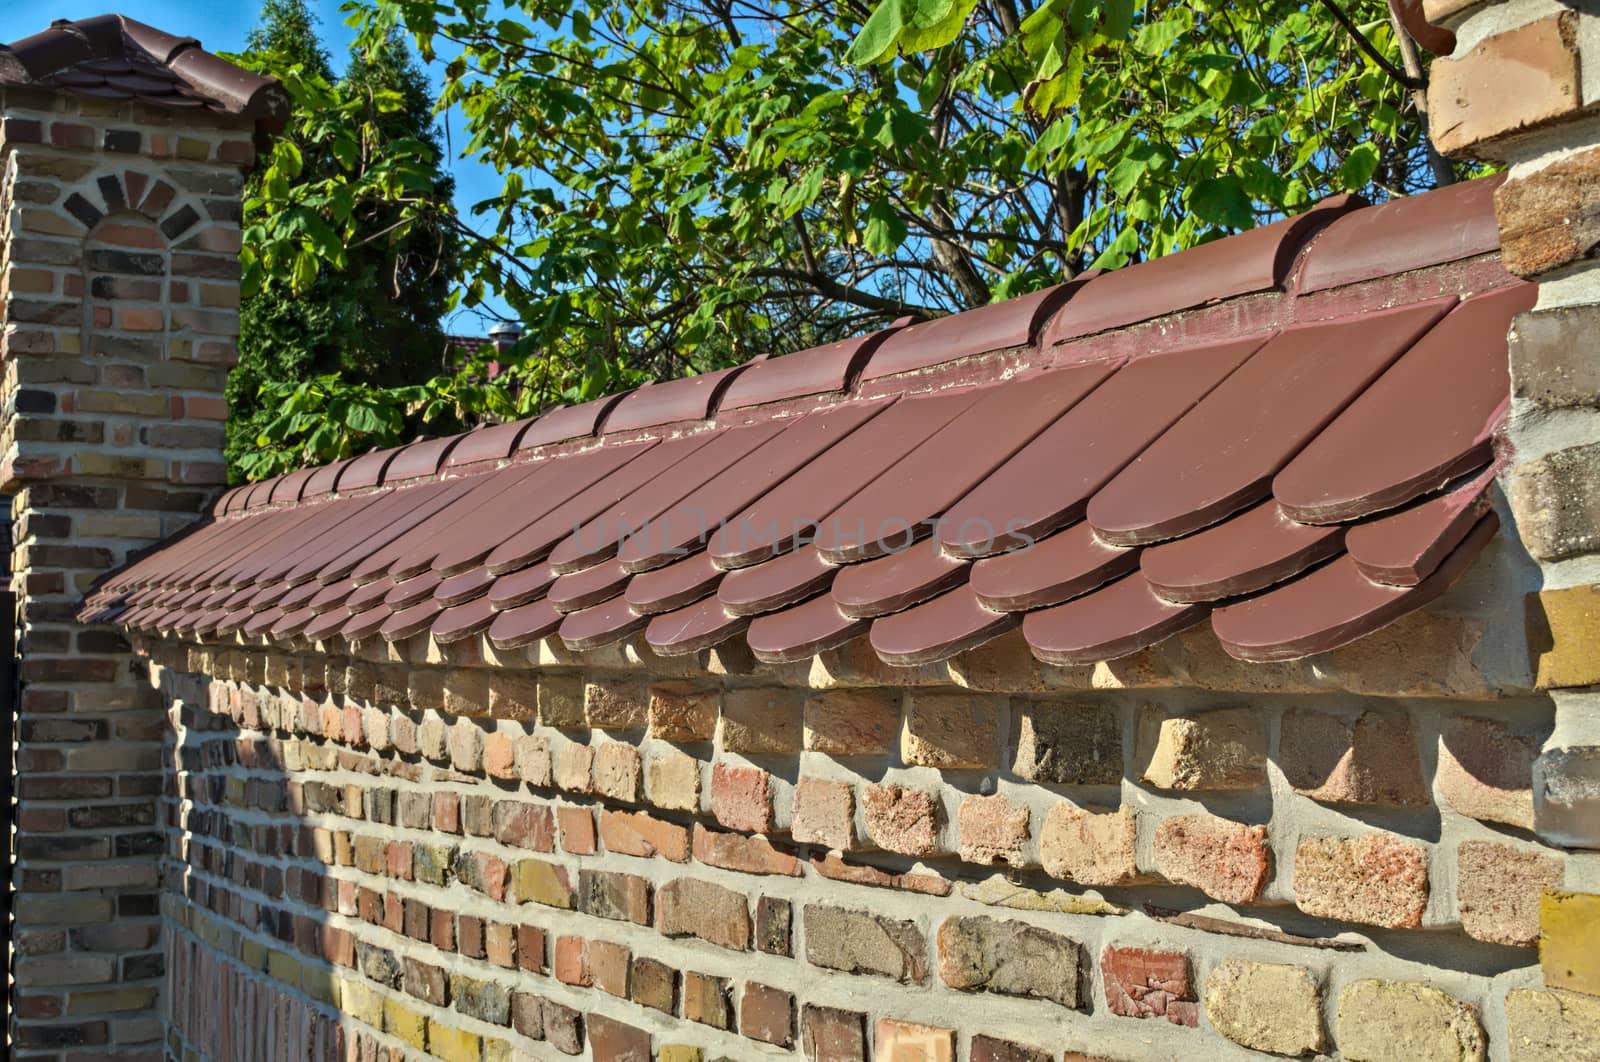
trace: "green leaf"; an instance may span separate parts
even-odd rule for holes
[[[1250,228],[1254,221],[1251,205],[1240,178],[1232,174],[1201,181],[1192,187],[1188,199],[1188,208],[1199,219],[1217,225],[1240,230]]]
[[[899,35],[898,42],[901,49],[909,53],[932,51],[950,44],[959,36],[978,0],[915,0],[915,11]]]
[[[884,256],[893,254],[906,239],[908,232],[906,224],[887,202],[879,200],[870,204],[866,213],[867,223],[863,236],[863,244],[868,251],[874,254]]]
[[[1372,178],[1381,160],[1376,147],[1370,141],[1356,145],[1347,156],[1340,169],[1340,179],[1345,189],[1355,191],[1365,187]]]
[[[880,0],[845,54],[846,61],[858,66],[874,65],[888,58],[904,26],[904,8],[907,0]]]

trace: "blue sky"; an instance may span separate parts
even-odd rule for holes
[[[257,20],[259,0],[225,0],[209,2],[186,0],[54,0],[50,3],[0,3],[0,42],[10,42],[40,31],[57,18],[78,19],[114,12],[175,34],[196,37],[209,50],[216,52],[241,51],[247,34]],[[464,219],[471,222],[470,206],[499,192],[501,180],[492,168],[469,160],[446,159],[456,179],[456,202]],[[337,66],[341,68],[354,35],[339,9],[342,0],[309,0],[309,6],[320,16],[322,37]],[[463,310],[447,322],[447,330],[463,334],[484,334],[491,323]],[[448,124],[446,144],[464,142],[458,116],[442,115],[442,124]],[[430,80],[438,87],[437,72],[430,69]]]

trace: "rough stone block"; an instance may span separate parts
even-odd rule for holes
[[[948,919],[941,924],[937,938],[938,964],[941,979],[952,988],[1052,1000],[1068,1008],[1078,1008],[1080,1001],[1080,947],[1074,940],[1019,921],[999,920],[980,916]]]
[[[1202,814],[1168,818],[1159,824],[1154,841],[1154,857],[1157,871],[1168,880],[1193,887],[1220,901],[1237,904],[1252,903],[1258,898],[1270,875],[1271,854],[1266,842],[1266,828],[1259,825],[1252,826]]]
[[[1326,1046],[1319,989],[1309,972],[1300,966],[1232,960],[1221,962],[1206,978],[1203,996],[1206,1014],[1212,1025],[1225,1037],[1250,1049],[1284,1055],[1297,1056],[1322,1052]]]
[[[1279,763],[1289,784],[1300,794],[1329,803],[1392,806],[1429,804],[1429,795],[1422,782],[1414,727],[1408,714],[1370,709],[1354,719],[1322,711],[1296,708],[1284,713],[1280,739]]]
[[[1335,1035],[1343,1056],[1357,1062],[1482,1062],[1486,1057],[1486,1037],[1473,1008],[1432,987],[1420,984],[1366,979],[1349,984],[1340,995]]]
[[[693,936],[724,948],[741,951],[749,949],[751,925],[747,899],[742,894],[712,883],[681,877],[660,887],[656,894],[656,929],[667,937]]]
[[[639,800],[641,784],[641,762],[638,750],[630,744],[618,741],[601,743],[595,750],[593,768],[594,791],[611,799],[631,803]]]
[[[540,675],[537,682],[536,700],[539,720],[543,725],[564,729],[578,728],[586,725],[584,708],[585,694],[583,681],[578,675]]]
[[[1538,943],[1540,898],[1547,887],[1561,883],[1564,873],[1564,862],[1560,855],[1492,841],[1462,841],[1457,847],[1457,905],[1463,928],[1472,937],[1492,943],[1526,947]]]
[[[1412,928],[1420,926],[1429,891],[1427,856],[1423,849],[1389,834],[1371,834],[1358,838],[1305,838],[1300,841],[1295,857],[1294,888],[1297,906],[1306,913],[1321,917],[1393,928]]]
[[[1191,1027],[1198,1026],[1198,1003],[1186,953],[1141,948],[1108,946],[1102,955],[1101,969],[1107,1004],[1113,1014],[1136,1018],[1164,1017],[1173,1024]]]
[[[1464,715],[1446,720],[1441,728],[1436,779],[1440,794],[1448,805],[1460,814],[1486,821],[1499,822],[1525,829],[1533,829],[1532,765],[1538,748],[1533,740],[1513,734],[1503,722]]]
[[[1139,712],[1136,765],[1144,782],[1157,788],[1188,791],[1254,788],[1266,782],[1266,717],[1246,709],[1216,709],[1185,716],[1170,716],[1158,706],[1146,705]]]
[[[596,729],[615,730],[646,729],[648,718],[649,695],[645,684],[634,680],[605,678],[587,682],[584,687],[584,717],[587,725]]]
[[[1025,805],[1016,805],[1002,795],[989,796],[968,796],[963,799],[958,812],[959,853],[964,861],[985,865],[1003,864],[1015,867],[1027,865],[1026,848],[1029,837],[1029,811]]]
[[[938,851],[938,828],[939,806],[934,794],[895,785],[874,784],[866,786],[863,792],[863,805],[867,832],[872,842],[889,851],[912,856],[930,855]]]
[[[1033,782],[1081,785],[1116,785],[1122,779],[1123,759],[1120,719],[1110,707],[1100,704],[1068,704],[1012,698],[1012,770],[1019,776]]]
[[[907,694],[906,716],[901,738],[901,758],[907,764],[951,769],[992,767],[995,763],[998,713],[992,699],[970,694],[926,693],[914,691]]]
[[[895,695],[889,691],[842,689],[812,693],[803,710],[804,749],[837,756],[880,755],[892,749],[899,727],[899,709]]]
[[[1558,450],[1513,466],[1506,479],[1506,496],[1516,518],[1518,535],[1528,552],[1539,561],[1556,561],[1600,551],[1600,443],[1590,443]],[[1600,148],[1596,148],[1596,165],[1600,167]],[[1543,633],[1535,626],[1529,634]]]
[[[1046,815],[1040,838],[1041,863],[1049,875],[1084,885],[1101,887],[1131,884],[1140,878],[1136,863],[1137,837],[1137,813],[1129,806],[1106,810],[1076,806],[1064,800],[1052,806]]]
[[[1501,157],[1496,145],[1506,138],[1561,119],[1575,112],[1581,104],[1581,84],[1578,71],[1577,12],[1565,12],[1488,38],[1465,54],[1453,59],[1436,59],[1431,68],[1428,101],[1431,137],[1438,151],[1447,155],[1466,154],[1489,158]]]

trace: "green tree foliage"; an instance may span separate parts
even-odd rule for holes
[[[294,96],[296,120],[276,145],[269,165],[252,175],[246,205],[247,246],[254,250],[264,229],[293,244],[293,252],[265,262],[247,255],[247,295],[241,308],[240,364],[229,379],[230,418],[227,457],[235,478],[273,474],[290,460],[260,446],[260,437],[278,418],[281,392],[323,375],[375,391],[420,384],[439,372],[449,354],[440,322],[448,306],[458,250],[454,228],[434,214],[413,212],[405,198],[449,202],[454,183],[442,170],[432,100],[423,73],[398,34],[354,55],[342,78],[336,78],[305,0],[268,0],[241,62],[282,78]],[[320,457],[339,456],[337,446]]]
[[[1423,129],[1407,89],[1367,51],[1396,68],[1401,55],[1384,0],[1345,2],[1361,43],[1320,4],[1287,0],[871,0],[622,0],[353,0],[349,9],[368,46],[408,32],[423,59],[444,64],[440,106],[459,108],[469,136],[463,152],[503,173],[502,191],[477,207],[482,234],[462,237],[460,297],[470,306],[495,296],[511,306],[526,328],[524,354],[495,386],[462,388],[445,379],[423,388],[440,416],[457,397],[522,412],[636,381],[707,370],[766,351],[785,352],[882,325],[902,315],[935,316],[1032,291],[1092,266],[1113,268],[1213,239],[1298,211],[1331,194],[1354,191],[1375,199],[1421,191],[1435,183]],[[315,402],[303,402],[300,425],[274,445],[294,446],[320,426]]]

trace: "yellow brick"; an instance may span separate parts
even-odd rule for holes
[[[1600,586],[1578,586],[1562,589],[1541,591],[1527,596],[1527,631],[1530,660],[1536,675],[1535,686],[1540,689],[1559,688],[1600,684]]]
[[[363,982],[340,979],[339,988],[342,1011],[359,1021],[374,1028],[382,1028],[383,1018],[383,1005],[381,997]]]
[[[303,989],[307,994],[320,1001],[337,1007],[339,1002],[338,984],[329,970],[320,967],[304,966],[302,970],[302,981]]]
[[[301,984],[301,963],[287,952],[273,951],[268,955],[267,973],[269,977],[296,988]]]
[[[483,1043],[483,1062],[513,1062],[513,1060],[528,1057],[517,1053],[508,1041],[495,1038],[484,1038]]]
[[[1570,990],[1600,997],[1600,895],[1570,892],[1547,888],[1542,895],[1540,910],[1540,958],[1546,987]]]
[[[418,1050],[425,1050],[427,1046],[428,1021],[425,1016],[407,1007],[393,999],[385,999],[383,1007],[383,1027],[385,1031],[397,1037]]]
[[[658,1062],[704,1062],[704,1050],[699,1047],[680,1045],[664,1045],[660,1050],[658,1057]]]
[[[480,1062],[482,1050],[482,1037],[444,1024],[430,1018],[428,1022],[428,1034],[431,1054],[448,1062]]]
[[[65,1010],[66,1014],[85,1014],[142,1010],[154,1004],[157,990],[153,987],[142,988],[124,988],[111,990],[87,992],[70,992]]]

